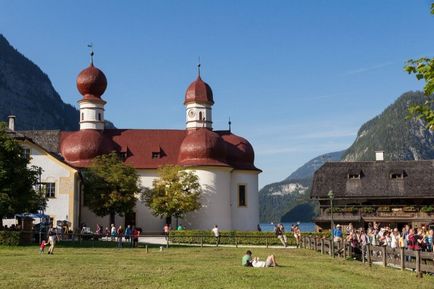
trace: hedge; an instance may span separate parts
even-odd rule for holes
[[[20,243],[21,232],[17,231],[0,231],[0,245],[13,246],[18,246]]]
[[[254,232],[232,231],[220,231],[220,244],[243,245],[283,245],[273,232]],[[170,243],[191,244],[211,244],[215,244],[216,242],[214,235],[208,230],[185,230],[181,231],[170,231],[169,236]],[[288,245],[296,245],[295,239],[292,233],[286,233],[288,241]],[[302,236],[316,236],[321,237],[325,234],[317,233],[302,233]]]

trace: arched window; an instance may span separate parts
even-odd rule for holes
[[[98,113],[98,120],[101,121],[101,113]]]
[[[202,121],[203,120],[202,113],[203,112],[199,112],[199,120]]]
[[[84,113],[82,111],[81,116],[81,120],[84,120]]]

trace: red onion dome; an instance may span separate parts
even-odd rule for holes
[[[245,139],[239,136],[230,133],[222,135],[222,137],[227,144],[228,161],[232,164],[234,164],[235,167],[249,169],[254,169],[254,151],[252,145]]]
[[[60,147],[60,151],[66,161],[72,163],[77,162],[81,162],[90,161],[97,156],[104,154],[109,153],[114,150],[114,146],[111,140],[105,137],[100,131],[96,130],[87,129],[74,132],[69,135],[61,142]]]
[[[201,128],[196,130],[192,130],[188,132],[181,145],[178,160],[180,165],[191,165],[206,166],[204,165],[228,166],[226,163],[226,146],[224,141],[217,133],[205,128]]]
[[[107,81],[106,77],[102,71],[91,64],[90,66],[80,72],[76,79],[77,84],[77,88],[82,96],[83,94],[84,99],[90,99],[101,98],[101,95],[105,92],[107,85]]]
[[[191,83],[187,89],[186,93],[185,94],[185,99],[184,104],[189,104],[187,103],[195,102],[205,104],[214,104],[213,98],[213,94],[210,86],[205,82],[201,79],[200,75],[199,75],[196,80]]]

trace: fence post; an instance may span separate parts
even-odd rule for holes
[[[321,254],[325,255],[324,254],[324,239],[321,239]]]
[[[201,239],[201,246],[203,249],[203,242],[204,244],[203,236],[202,234]]]
[[[268,248],[269,247],[268,236],[265,237],[266,243],[266,248]]]
[[[382,263],[384,267],[387,267],[387,260],[386,251],[387,253],[386,248],[386,246],[382,246],[381,249],[382,247]]]
[[[148,245],[145,245],[146,251],[146,253],[150,252],[148,250]]]
[[[342,241],[343,245],[343,258],[346,259],[347,257],[347,247],[346,240],[344,240]]]
[[[416,252],[415,250],[416,256],[416,274],[417,274],[416,276],[421,278],[422,276],[420,268],[421,263],[420,256],[420,252],[418,249]]]
[[[235,235],[235,247],[238,248],[238,245],[237,238]]]
[[[371,253],[371,244],[368,243],[367,246],[367,261],[369,266],[372,266]]]
[[[405,251],[404,247],[400,247],[400,262],[401,270],[404,270],[405,268]]]
[[[314,249],[316,253],[318,250],[317,241],[317,237],[314,237]]]

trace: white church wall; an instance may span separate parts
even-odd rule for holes
[[[75,176],[74,174],[75,170],[51,156],[41,148],[31,143],[26,142],[21,144],[24,149],[30,149],[30,165],[40,167],[42,168],[41,177],[41,182],[51,183],[55,183],[55,198],[47,198],[47,205],[44,213],[53,218],[55,223],[58,220],[67,220],[74,223],[74,203],[72,202],[75,192]]]
[[[137,226],[142,228],[146,232],[161,232],[165,223],[165,219],[153,216],[150,209],[142,201],[138,200],[135,207],[136,217]],[[139,170],[137,171],[141,185],[142,186],[147,188],[151,188],[154,179],[158,178],[158,174],[157,170],[153,170]]]
[[[258,172],[254,171],[239,170],[235,170],[232,172],[231,189],[231,202],[232,224],[234,230],[251,231],[255,231],[259,222],[259,205],[258,182]],[[239,185],[245,185],[246,189],[246,206],[239,206],[239,200],[238,191]]]
[[[211,230],[214,225],[217,224],[221,230],[231,230],[232,228],[230,202],[230,184],[231,178],[230,174],[231,168],[217,167],[199,167],[191,169],[198,175],[202,188],[202,196],[201,198],[202,208],[198,211],[187,214],[185,220],[181,220],[182,224],[186,226],[189,229],[194,229]]]

